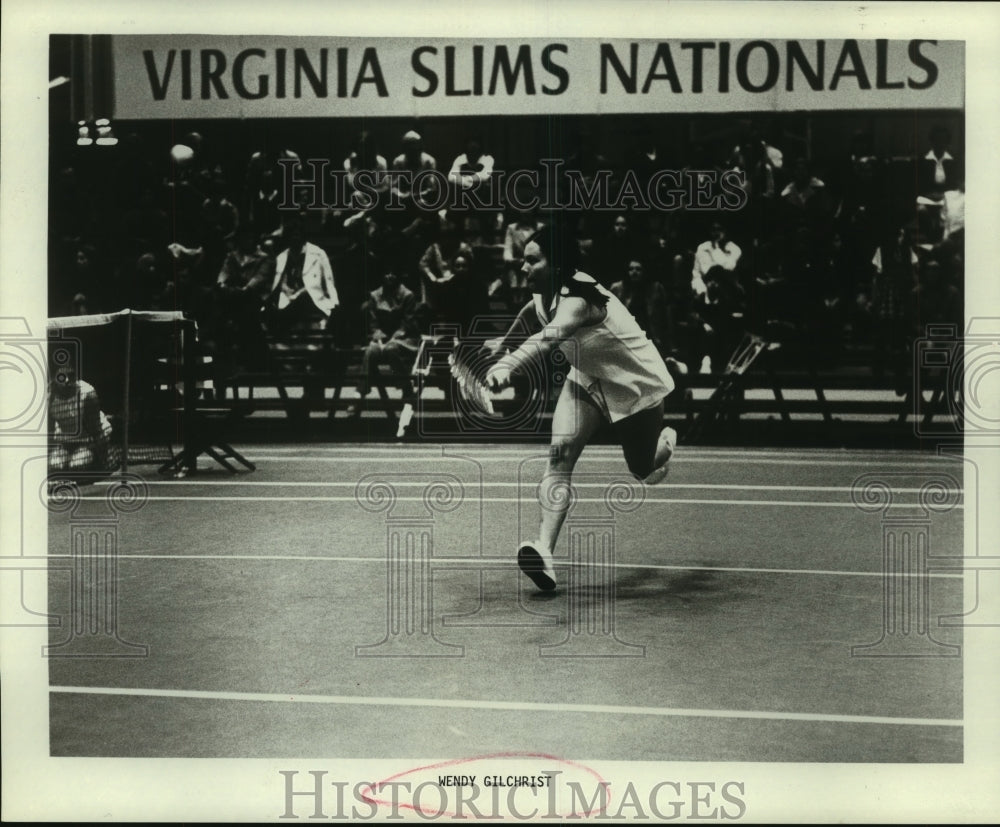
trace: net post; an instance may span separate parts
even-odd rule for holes
[[[132,314],[130,309],[124,312],[125,318],[125,342],[124,355],[125,365],[123,383],[124,392],[122,426],[123,426],[122,473],[129,473],[129,442],[130,435],[129,431],[131,414],[130,407],[130,386],[132,366]]]
[[[195,447],[191,442],[193,430],[192,426],[195,412],[195,402],[194,397],[196,382],[192,374],[195,363],[195,333],[196,321],[182,316],[181,327],[182,349],[182,383],[183,405],[182,421],[183,437],[183,456],[190,456],[190,471],[194,472],[197,467],[197,451],[191,450]]]

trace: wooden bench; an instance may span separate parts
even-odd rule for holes
[[[882,417],[886,422],[904,426],[911,416],[918,417],[925,427],[937,417],[947,417],[951,415],[944,393],[939,389],[928,398],[915,392],[909,383],[907,392],[899,393],[891,380],[860,372],[831,374],[802,371],[774,371],[765,369],[739,376],[699,375],[687,377],[682,387],[684,414],[689,423],[688,440],[695,441],[712,429],[723,425],[734,428],[749,415],[777,417],[786,424],[803,415],[821,419],[823,428],[828,431],[847,418]]]
[[[211,407],[225,406],[245,417],[259,411],[282,410],[292,419],[300,420],[314,410],[325,410],[331,420],[341,410],[354,406],[362,410],[383,412],[390,421],[400,416],[408,402],[410,389],[414,388],[419,396],[425,385],[446,386],[445,378],[437,371],[419,375],[412,370],[400,373],[392,372],[383,366],[366,382],[377,394],[377,399],[342,393],[346,389],[356,388],[365,378],[362,371],[363,346],[339,347],[323,332],[299,332],[278,337],[268,337],[267,360],[258,369],[237,369],[224,378],[221,394],[217,391]],[[258,391],[272,388],[278,396],[261,395]],[[394,389],[400,392],[397,396],[389,392]]]
[[[454,416],[447,356],[452,341],[448,335],[424,336],[410,372],[394,374],[383,370],[370,381],[378,399],[362,398],[342,392],[355,387],[361,379],[362,346],[338,348],[326,334],[309,332],[269,338],[267,362],[258,369],[235,371],[225,379],[224,394],[205,404],[217,417],[219,409],[227,409],[240,418],[259,411],[278,410],[300,423],[313,410],[325,410],[332,421],[340,411],[353,405],[369,412],[383,412],[389,422],[399,422],[398,436],[405,435],[411,416]],[[876,416],[903,425],[914,413],[925,420],[950,413],[941,392],[928,401],[911,393],[895,393],[891,379],[875,377],[867,367],[842,368],[838,373],[778,367],[763,357],[741,372],[687,375],[679,379],[677,391],[667,399],[667,419],[687,421],[687,441],[697,441],[711,429],[724,425],[736,428],[744,417],[773,416],[788,424],[801,415],[822,419],[824,429],[833,427],[841,417]],[[516,409],[521,403],[512,400],[498,405],[498,410]],[[550,399],[541,417],[549,418],[555,399]],[[262,389],[275,389],[276,396],[260,395]],[[862,365],[865,356],[854,354]],[[428,396],[431,387],[440,392]]]

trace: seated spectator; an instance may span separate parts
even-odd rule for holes
[[[743,321],[746,304],[746,295],[734,272],[716,264],[704,275],[705,293],[698,296],[694,304],[694,311],[704,323],[706,337],[703,341],[700,369],[700,373],[722,372],[743,335],[745,328]]]
[[[466,332],[479,305],[479,297],[475,295],[475,286],[473,272],[473,257],[465,253],[459,253],[452,259],[452,278],[440,285],[441,294],[438,298],[439,318],[442,322],[458,324],[461,336]],[[431,313],[431,309],[427,307],[424,313],[432,324],[435,318]]]
[[[767,198],[776,197],[778,190],[778,184],[784,165],[782,151],[769,143],[755,127],[751,127],[744,138],[734,149],[729,164],[746,172],[751,196]]]
[[[689,156],[681,166],[681,170],[693,189],[708,192],[713,192],[718,185],[719,177],[728,169],[723,156],[711,145],[699,142],[692,145]],[[695,208],[694,204],[682,204],[681,208],[670,214],[672,229],[683,249],[694,249],[709,232],[712,221],[712,212]]]
[[[769,143],[755,126],[751,125],[744,133],[738,145],[734,147],[725,165],[726,167],[743,171],[746,175],[746,191],[750,197],[769,199],[777,197],[781,189],[780,180],[784,165],[784,156],[781,150]]]
[[[336,269],[341,311],[334,337],[339,347],[348,347],[360,344],[365,337],[368,324],[361,306],[372,289],[380,283],[377,252],[382,246],[383,227],[379,224],[377,211],[373,210],[361,214],[345,226],[346,241],[333,264]]]
[[[152,310],[180,311],[198,323],[198,337],[207,352],[213,352],[218,318],[214,285],[214,273],[206,274],[203,248],[189,248],[175,242],[168,245],[169,263],[165,269],[168,274],[165,281],[160,281],[160,290],[152,295]],[[157,274],[151,274],[150,278],[155,279]]]
[[[210,183],[208,195],[203,202],[201,207],[202,237],[203,242],[209,241],[216,242],[232,234],[240,223],[239,209],[227,198],[225,181],[220,178],[214,178]]]
[[[277,331],[293,329],[325,329],[339,304],[339,300],[331,265],[325,252],[319,247],[307,241],[303,219],[296,217],[287,221],[283,228],[283,236],[289,246],[277,256],[269,303],[270,307],[270,324]]]
[[[838,212],[843,217],[846,212],[848,218],[858,208],[869,210],[874,207],[878,196],[878,182],[875,173],[881,161],[874,153],[872,136],[868,131],[858,130],[853,133],[850,143],[845,154],[834,160],[832,188],[839,203]]]
[[[527,286],[526,277],[522,271],[524,247],[530,237],[544,226],[537,218],[533,210],[517,212],[513,220],[506,226],[504,234],[503,259],[506,283],[510,291],[513,304],[520,306],[527,300]],[[488,295],[492,296],[502,289],[504,283],[499,276],[487,288]]]
[[[571,151],[565,161],[566,176],[561,175],[557,186],[563,200],[568,200],[570,206],[563,211],[568,226],[575,226],[578,238],[592,241],[600,235],[605,214],[598,210],[586,207],[580,203],[579,192],[592,191],[599,181],[599,176],[605,175],[611,168],[607,159],[600,151],[597,141],[589,129],[584,128],[576,132],[570,146]],[[579,178],[582,189],[573,194],[574,186],[571,191],[567,176]]]
[[[742,187],[747,197],[747,205],[731,217],[734,232],[740,239],[769,238],[776,228],[777,223],[775,215],[780,193],[784,183],[784,156],[780,149],[770,144],[755,127],[751,126],[733,152],[726,166],[731,170],[741,172],[744,183]]]
[[[392,171],[399,174],[391,176],[390,185],[398,199],[407,206],[412,206],[414,198],[431,202],[436,201],[438,182],[434,176],[427,176],[422,180],[419,192],[412,191],[414,179],[420,172],[436,169],[436,159],[422,150],[422,137],[413,129],[404,134],[402,141],[403,150],[392,162]]]
[[[887,180],[889,166],[874,154],[870,132],[855,132],[847,154],[834,165],[833,185],[838,194],[835,213],[836,226],[843,244],[842,255],[850,280],[855,281],[857,274],[865,273],[879,240],[881,219],[889,210],[888,201],[891,195]]]
[[[626,279],[615,282],[611,287],[611,291],[626,307],[662,355],[669,355],[674,349],[672,330],[672,317],[666,291],[661,283],[649,277],[641,261],[634,259],[628,263]]]
[[[702,243],[696,249],[691,277],[691,287],[694,293],[699,296],[704,296],[707,290],[705,276],[714,267],[720,267],[727,272],[735,272],[743,252],[736,243],[729,240],[725,229],[721,223],[716,222],[711,225],[709,240]]]
[[[919,259],[914,248],[911,229],[899,226],[877,249],[871,263],[873,271],[870,291],[859,294],[858,299],[864,323],[869,330],[874,347],[873,368],[876,376],[883,376],[887,367],[899,372],[903,370],[905,358],[907,302],[916,286],[915,274]]]
[[[201,241],[201,208],[207,194],[195,163],[195,154],[191,148],[182,144],[176,144],[170,149],[171,170],[164,184],[166,195],[166,202],[169,206],[168,216],[172,241],[187,247],[196,247]]]
[[[59,275],[59,283],[54,285],[50,292],[50,299],[53,315],[67,315],[71,304],[81,295],[92,312],[101,312],[111,308],[108,306],[114,303],[114,297],[108,294],[108,286],[106,282],[108,275],[106,265],[102,263],[97,247],[89,243],[75,245],[70,251],[68,264]]]
[[[472,190],[489,184],[493,173],[494,157],[483,151],[479,139],[473,137],[467,140],[464,153],[459,154],[454,160],[448,174],[449,185],[456,191]],[[474,244],[492,243],[496,223],[495,218],[496,212],[470,207],[459,207],[456,217],[460,224],[463,236]],[[452,203],[461,204],[456,198]]]
[[[49,439],[48,467],[50,472],[107,470],[109,441],[112,430],[109,420],[101,410],[99,398],[93,386],[77,377],[76,370],[73,366],[53,366],[54,378],[50,381],[48,407]]]
[[[630,228],[629,219],[623,214],[616,214],[614,218],[609,232],[597,239],[594,244],[593,255],[598,280],[606,287],[610,286],[620,274],[626,271],[629,263],[639,252],[640,242]]]
[[[961,234],[964,229],[964,182],[951,181],[957,188],[918,196],[916,200],[918,228],[918,246],[925,250],[930,250],[936,245],[946,240],[957,233]]]
[[[227,239],[231,237],[240,223],[240,217],[237,208],[226,196],[226,185],[222,178],[214,178],[209,185],[209,194],[202,203],[200,216],[201,226],[199,243],[205,251],[207,265],[214,270],[220,266],[225,257],[227,249]]]
[[[356,198],[355,177],[361,172],[367,173],[369,177],[366,188],[381,193],[388,190],[389,184],[387,177],[388,167],[386,159],[378,152],[370,135],[366,132],[362,132],[355,146],[344,160],[343,165],[349,192],[352,200],[352,205],[358,209],[362,209],[369,205]]]
[[[270,177],[277,181],[280,188],[284,182],[286,174],[300,175],[301,163],[299,155],[290,149],[285,148],[275,151],[260,150],[253,153],[248,162],[244,179],[243,190],[244,196],[248,205],[258,191],[267,191],[262,182],[266,173],[270,173]]]
[[[947,279],[944,267],[937,261],[932,259],[925,262],[918,268],[917,283],[908,298],[910,306],[908,310],[911,324],[911,333],[916,338],[925,337],[927,325],[953,324],[960,330],[963,322],[963,304],[960,290]]]
[[[923,157],[920,162],[918,177],[919,194],[936,201],[941,200],[946,191],[959,189],[963,178],[959,163],[949,151],[951,138],[949,130],[939,124],[932,129],[929,136],[931,148]]]
[[[391,252],[393,261],[397,262],[396,268],[397,274],[404,285],[419,296],[423,293],[422,282],[424,278],[420,263],[423,256],[431,245],[439,238],[441,223],[440,213],[419,209],[411,211],[408,221],[401,225],[390,225],[387,229],[382,250]],[[390,210],[385,218],[396,217]]]
[[[377,376],[380,365],[387,365],[396,375],[410,372],[420,341],[417,300],[413,292],[403,286],[394,270],[390,268],[384,273],[381,286],[372,292],[363,306],[366,315],[368,328],[368,340],[362,360],[362,371],[357,390],[362,400],[370,392],[373,379]],[[360,406],[351,405],[348,409],[348,415],[360,415]],[[413,391],[411,386],[403,389],[406,396],[411,396]]]
[[[942,242],[964,234],[965,200],[965,193],[960,189],[946,191],[943,195],[943,200],[941,220],[942,226]]]
[[[216,282],[220,319],[219,352],[232,350],[230,361],[245,365],[257,364],[263,355],[263,331],[261,325],[261,310],[273,283],[276,266],[275,260],[260,248],[251,229],[244,225],[236,232],[233,247],[227,255]]]
[[[282,195],[278,186],[278,180],[272,170],[266,169],[258,179],[258,186],[248,195],[247,219],[257,237],[273,234],[279,231],[281,226],[281,213],[278,206],[282,201]]]
[[[217,286],[231,294],[238,293],[263,298],[267,293],[273,282],[275,262],[260,246],[251,228],[245,225],[237,230],[233,237],[233,246],[225,258],[217,279]]]
[[[190,132],[181,139],[181,145],[189,148],[191,152],[190,166],[195,183],[201,191],[208,192],[212,181],[221,177],[223,173],[221,165],[210,143],[199,132]]]
[[[454,261],[457,256],[464,256],[467,262],[471,262],[473,253],[471,246],[463,241],[452,215],[445,213],[441,218],[440,228],[437,240],[427,247],[419,263],[421,275],[421,301],[429,305],[435,316],[440,320],[445,320],[440,311],[443,309],[441,299],[445,294],[454,292]]]
[[[129,279],[124,279],[119,292],[122,302],[122,306],[140,310],[147,310],[154,309],[165,287],[166,280],[161,263],[156,254],[152,252],[145,252],[136,259]]]
[[[275,236],[268,235],[261,238],[259,245],[262,252],[273,260],[276,260],[279,251]]]
[[[89,303],[87,296],[82,293],[78,293],[72,297],[68,315],[79,316],[90,315],[95,311]]]
[[[454,159],[448,175],[448,179],[450,183],[462,189],[468,189],[490,180],[494,165],[494,157],[483,151],[479,140],[473,137],[467,140],[464,152],[460,154]]]
[[[282,239],[288,247],[277,255],[271,291],[266,303],[264,317],[267,331],[279,338],[270,345],[277,353],[289,347],[281,338],[293,334],[316,333],[323,339],[332,338],[335,334],[339,297],[329,259],[323,249],[307,241],[303,216],[297,215],[286,220],[282,228]],[[323,386],[320,380],[311,380],[304,383],[302,400],[290,413],[296,420],[308,418],[310,402],[323,396]],[[306,370],[317,373],[326,370],[329,353],[319,342],[309,342],[308,348],[315,358],[307,361]]]
[[[782,204],[787,225],[807,224],[821,230],[826,228],[832,217],[832,211],[824,182],[811,174],[808,162],[805,158],[798,158],[793,168],[792,179],[784,188],[781,193]]]

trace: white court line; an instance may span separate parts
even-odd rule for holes
[[[252,449],[244,449],[254,463],[266,461],[333,463],[340,462],[359,462],[363,463],[378,462],[399,463],[455,460],[492,461],[547,460],[547,453],[523,453],[503,455],[485,453],[475,456],[428,454],[417,456],[408,451],[403,455],[376,456],[372,455],[340,456],[252,455]],[[721,463],[732,464],[735,460],[742,464],[800,465],[834,467],[876,466],[880,468],[912,468],[925,471],[933,462],[938,464],[941,460],[931,460],[926,463],[912,461],[864,460],[860,458],[856,460],[778,459],[740,456],[692,456],[684,454],[683,449],[679,449],[678,456],[670,461],[674,463]],[[606,462],[609,457],[621,458],[620,452],[601,455],[583,453],[578,462],[595,461]]]
[[[199,479],[186,478],[175,480],[145,480],[146,486],[188,486],[291,487],[295,488],[312,487],[355,487],[359,484],[354,481],[322,481],[314,482],[249,480],[229,478]],[[752,491],[782,491],[851,493],[854,489],[850,486],[745,485],[733,484],[682,483],[660,483],[655,486],[657,490],[673,489],[684,490],[694,489]],[[482,481],[463,483],[471,488],[479,485],[486,488],[517,488],[521,486],[537,486],[537,482]],[[405,481],[391,481],[393,487],[425,487],[429,482]],[[608,483],[573,482],[573,488],[608,488]],[[920,493],[922,488],[887,486],[893,493]],[[115,484],[113,480],[100,480],[96,485],[108,487]],[[964,489],[947,489],[947,494],[962,494]]]
[[[749,719],[783,721],[947,727],[962,727],[962,719],[918,718],[740,710],[729,710],[577,704],[450,699],[383,697],[366,697],[343,695],[296,695],[211,691],[105,687],[83,687],[49,686],[50,693],[216,700],[244,702],[266,702],[355,706],[392,706],[396,707],[518,711],[554,713],[575,713],[669,717],[694,717],[724,719]]]
[[[363,456],[370,452],[395,454],[420,452],[429,456],[462,457],[473,454],[522,456],[526,451],[539,449],[537,443],[511,443],[500,448],[490,444],[475,443],[429,444],[365,443],[363,449],[356,445],[336,444],[296,445],[288,447],[267,444],[260,446],[249,445],[248,448],[260,447],[275,453],[300,453],[304,450],[349,454]],[[869,449],[856,449],[846,450],[834,449],[760,450],[716,448],[693,446],[680,446],[684,453],[697,456],[768,457],[779,455],[790,457],[814,457],[827,456],[846,459],[853,457],[865,459],[896,457],[902,460],[909,459],[915,462],[927,460],[938,462],[961,462],[960,458],[947,454],[942,455],[912,451]],[[587,445],[587,452],[614,454],[621,452],[620,446],[609,444]]]
[[[884,577],[883,571],[865,571],[786,569],[689,565],[633,564],[619,562],[605,563],[595,562],[580,564],[579,568],[605,568],[674,571],[703,571],[710,572],[869,577]],[[386,556],[366,557],[323,555],[236,555],[119,553],[117,560],[201,560],[278,562],[276,561],[311,562],[383,563]],[[509,558],[487,557],[460,557],[435,556],[433,559],[438,568],[447,569],[449,565],[464,566],[487,565],[492,568],[499,564],[508,565],[512,569],[516,568],[516,561]],[[894,572],[893,577],[903,576],[926,577],[941,579],[963,579],[963,573],[933,572]],[[17,557],[8,559],[17,561],[40,559],[73,559],[71,554],[55,554],[44,557],[32,558]],[[568,561],[555,559],[554,565],[568,569],[572,564]]]
[[[204,496],[194,495],[178,496],[148,496],[146,502],[293,502],[304,502],[324,503],[347,502],[358,503],[357,496],[291,496],[287,497],[269,496],[238,496],[216,495]],[[674,505],[678,504],[739,506],[752,505],[789,507],[849,508],[859,510],[857,505],[851,502],[785,501],[760,499],[742,500],[686,498],[667,498],[663,499],[645,499],[642,504]],[[490,503],[508,503],[515,504],[524,502],[523,498],[513,497],[472,497],[469,502]],[[394,502],[425,502],[424,497],[396,497]],[[605,498],[576,498],[575,503],[605,503]],[[79,501],[107,501],[105,496],[80,496]],[[915,508],[922,507],[919,503],[893,503],[896,508]],[[955,504],[954,510],[964,510],[964,504]]]

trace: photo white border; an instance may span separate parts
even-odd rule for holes
[[[48,137],[48,37],[50,33],[251,33],[371,36],[513,37],[770,38],[918,38],[966,40],[966,152],[968,176],[966,313],[1000,316],[997,161],[1000,7],[989,4],[913,3],[856,5],[847,3],[520,2],[351,3],[303,1],[278,7],[268,3],[179,0],[166,4],[48,0],[5,0],[3,7],[0,179],[0,316],[25,316],[37,335],[45,331]],[[345,780],[384,778],[414,761],[103,759],[53,759],[48,756],[48,666],[39,654],[48,630],[1,628],[3,816],[4,820],[275,821],[284,806],[279,769],[342,769]],[[1000,628],[965,628],[965,762],[957,765],[663,763],[592,762],[607,779],[650,784],[659,779],[745,781],[748,822],[990,822],[1000,813],[997,683]],[[15,496],[0,497],[1,554],[17,554]],[[3,490],[20,485],[20,461],[32,451],[5,444],[0,451]],[[997,510],[978,516],[981,548],[997,549]],[[46,548],[45,511],[40,504],[25,528],[42,555]],[[999,453],[970,448],[969,457],[995,465]],[[966,509],[966,537],[973,537],[975,512]],[[997,502],[996,492],[980,491],[980,503]],[[995,605],[1000,594],[982,596]]]

